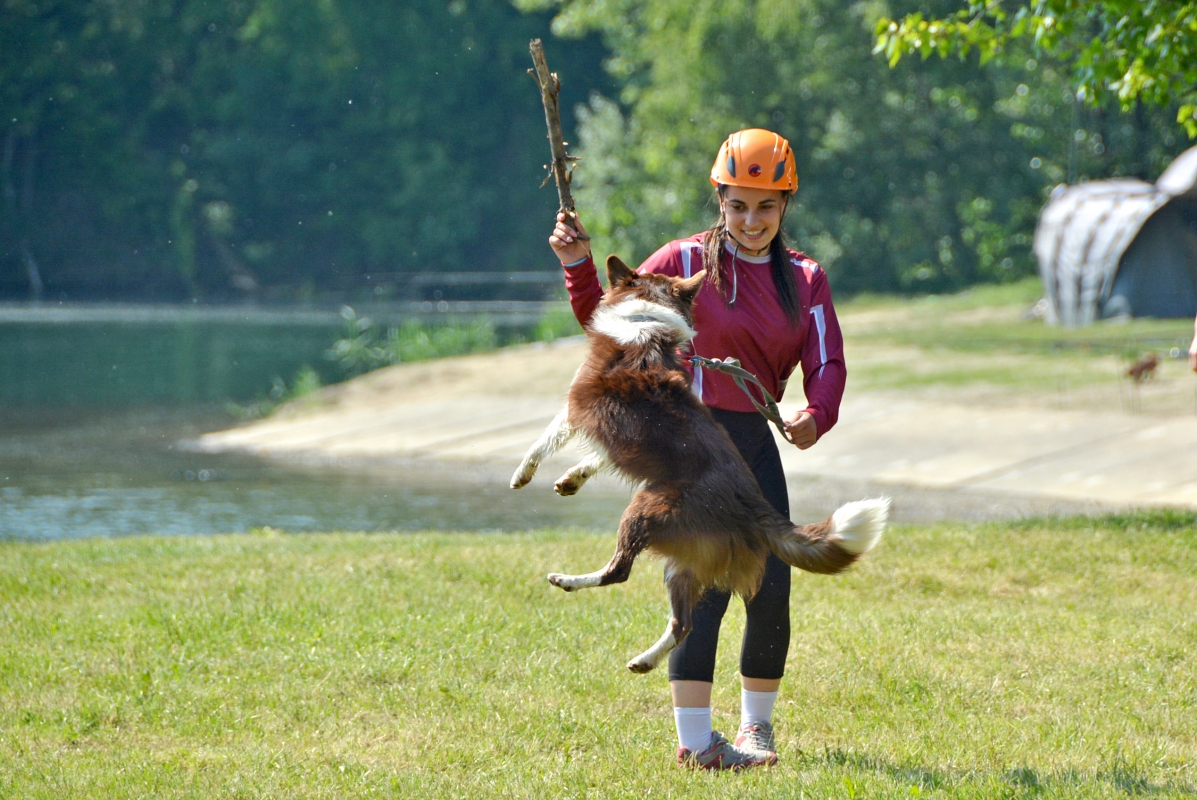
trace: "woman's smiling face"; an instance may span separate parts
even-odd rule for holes
[[[732,186],[727,186],[721,196],[720,201],[730,236],[745,250],[758,254],[768,248],[779,229],[787,198],[783,191]]]

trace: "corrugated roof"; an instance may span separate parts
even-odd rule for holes
[[[1165,170],[1155,184],[1159,191],[1175,196],[1185,196],[1197,198],[1197,146],[1187,150],[1177,157]]]
[[[1165,171],[1155,185],[1135,179],[1117,179],[1057,187],[1041,213],[1034,239],[1033,249],[1038,260],[1048,306],[1048,321],[1069,326],[1090,324],[1096,320],[1101,303],[1109,295],[1123,255],[1148,219],[1176,196],[1197,197],[1197,146],[1181,154]]]

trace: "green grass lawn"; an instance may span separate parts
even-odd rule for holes
[[[875,553],[848,574],[834,578],[796,574],[790,663],[776,715],[781,765],[741,776],[679,772],[665,673],[633,676],[622,665],[657,637],[667,612],[659,565],[645,559],[627,585],[569,595],[549,587],[542,576],[553,569],[590,570],[607,561],[614,536],[560,531],[523,535],[258,535],[0,544],[0,796],[17,798],[646,797],[1192,797],[1197,786],[1197,514],[1164,512],[1102,519],[894,528]],[[739,711],[735,661],[743,609],[736,603],[726,622],[715,696],[716,728],[734,729]]]
[[[862,325],[860,332],[895,344],[950,348],[967,352],[988,353],[997,350],[1025,353],[1073,352],[1096,355],[1111,354],[1136,358],[1143,349],[1154,349],[1165,354],[1174,347],[1186,352],[1193,334],[1193,321],[1189,319],[1139,319],[1099,322],[1089,326],[1070,328],[1046,324],[1041,318],[1029,316],[1032,306],[1043,292],[1037,277],[1005,285],[981,285],[957,294],[907,298],[885,296],[856,298],[845,306],[847,311],[873,312],[874,322]],[[900,319],[900,324],[884,316],[887,311]]]
[[[978,286],[959,294],[921,297],[860,296],[837,306],[845,339],[849,378],[848,391],[871,390],[966,392],[975,400],[978,390],[993,397],[993,402],[1142,412],[1168,416],[1193,413],[1197,407],[1197,387],[1185,357],[1194,332],[1192,319],[1138,319],[1125,322],[1104,322],[1073,329],[1048,324],[1027,314],[1043,291],[1038,279],[998,286]],[[1155,352],[1161,363],[1154,380],[1133,389],[1124,376],[1127,366],[1145,352]]]

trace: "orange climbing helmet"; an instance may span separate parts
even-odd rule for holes
[[[731,134],[721,147],[712,168],[710,179],[714,185],[727,185],[751,188],[780,190],[791,194],[797,191],[798,183],[795,158],[787,140],[778,134],[762,129],[746,129]]]

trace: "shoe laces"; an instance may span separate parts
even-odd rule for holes
[[[746,749],[761,751],[773,751],[773,730],[770,723],[761,721],[747,723],[741,726],[738,739]]]

